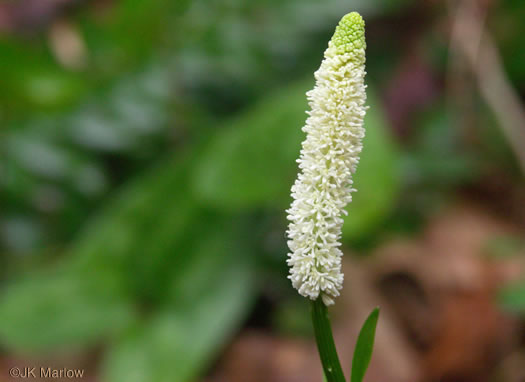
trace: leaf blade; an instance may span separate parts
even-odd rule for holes
[[[370,314],[363,324],[356,343],[352,364],[351,377],[351,382],[361,382],[363,379],[371,359],[373,350],[376,328],[379,316],[379,307],[376,307]]]
[[[209,364],[246,316],[255,296],[252,269],[250,261],[243,261],[244,250],[231,242],[236,238],[235,226],[225,241],[223,237],[226,221],[205,232],[199,242],[192,246],[195,250],[187,255],[192,262],[170,289],[172,299],[155,312],[150,319],[130,331],[111,348],[103,368],[104,380],[138,382],[146,380],[154,382],[175,381],[193,381]],[[211,259],[217,260],[212,264],[213,272],[201,260]]]

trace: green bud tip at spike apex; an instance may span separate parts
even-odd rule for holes
[[[336,49],[338,54],[350,53],[360,49],[366,49],[365,34],[364,35],[365,22],[359,13],[355,12],[351,12],[344,16],[339,23],[331,40],[331,42]]]

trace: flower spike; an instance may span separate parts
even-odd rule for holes
[[[315,74],[316,84],[307,96],[311,110],[302,130],[307,134],[298,160],[300,172],[291,190],[293,201],[287,212],[290,224],[287,232],[289,251],[287,263],[290,267],[290,280],[300,294],[313,300],[321,297],[325,305],[332,305],[342,287],[341,256],[340,243],[343,220],[341,216],[347,212],[343,209],[352,199],[352,176],[358,163],[364,136],[363,120],[366,112],[365,55],[364,21],[358,13],[352,12],[342,18],[326,50],[320,67]]]

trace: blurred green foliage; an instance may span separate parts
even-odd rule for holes
[[[4,36],[0,39],[0,120],[2,124],[0,174],[0,286],[0,344],[7,349],[25,353],[73,349],[79,352],[104,344],[102,371],[107,381],[189,381],[205,371],[223,344],[246,319],[256,298],[271,288],[282,288],[286,299],[296,298],[286,280],[285,209],[290,202],[289,191],[296,174],[306,106],[305,91],[313,86],[313,75],[337,19],[350,10],[360,10],[370,24],[379,18],[396,17],[415,2],[390,0],[326,1],[303,0],[215,1],[120,0],[104,6],[79,5],[63,16],[86,47],[86,66],[73,70],[62,65],[50,46],[47,28],[35,34]],[[355,178],[355,192],[345,220],[343,240],[349,247],[363,240],[378,240],[387,224],[401,226],[451,194],[451,190],[479,179],[486,173],[486,165],[508,161],[508,148],[490,118],[483,118],[483,146],[466,148],[442,99],[421,113],[417,128],[401,149],[386,118],[381,93],[386,85],[377,81],[392,75],[393,63],[399,61],[404,50],[386,49],[380,32],[369,46],[369,102],[364,149]],[[496,32],[504,42],[505,58],[522,42],[508,29],[520,27],[519,21],[503,26],[498,15],[494,22]],[[525,71],[509,59],[510,75],[519,82]],[[436,50],[445,48],[433,39]],[[504,6],[520,8],[513,1]]]
[[[296,127],[303,125],[307,108],[305,92],[314,85],[310,79],[274,96],[245,113],[223,129],[221,136],[211,142],[204,151],[201,161],[194,174],[196,194],[202,197],[203,202],[227,210],[238,208],[253,208],[261,206],[274,207],[284,210],[290,202],[290,186],[293,182],[297,172],[296,160],[299,154],[300,143],[304,138],[304,133]],[[344,239],[349,240],[366,234],[385,218],[391,210],[399,189],[400,177],[398,172],[399,160],[393,141],[389,136],[377,101],[373,96],[369,96],[370,108],[365,119],[367,132],[364,143],[366,149],[363,151],[353,185],[360,191],[353,195],[353,201],[348,208],[349,216],[345,218]]]
[[[513,283],[502,288],[499,294],[499,299],[504,307],[509,311],[516,313],[525,314],[525,281],[521,280],[523,281]]]
[[[89,50],[90,64],[87,74],[62,69],[39,39],[31,42],[5,41],[5,49],[11,45],[11,64],[2,65],[10,89],[17,89],[16,97],[5,99],[7,178],[0,197],[10,202],[2,217],[3,246],[14,254],[31,252],[38,248],[53,248],[74,238],[55,265],[40,268],[9,256],[8,269],[30,268],[21,279],[15,273],[0,299],[0,338],[3,345],[20,352],[69,349],[83,350],[104,341],[108,347],[102,370],[107,380],[153,381],[190,380],[206,367],[218,346],[226,340],[247,313],[256,295],[258,257],[266,252],[260,248],[268,233],[256,226],[249,211],[267,210],[266,215],[279,217],[281,233],[285,230],[284,213],[295,172],[306,108],[305,91],[312,86],[312,68],[318,64],[321,50],[295,46],[304,33],[318,37],[317,47],[322,48],[342,6],[322,7],[314,3],[281,5],[285,13],[272,3],[249,6],[233,2],[230,7],[213,6],[231,21],[221,23],[203,2],[181,5],[171,15],[162,0],[146,7],[132,1],[123,1],[101,20],[82,13],[74,17]],[[385,156],[365,155],[356,187],[380,186],[395,179],[392,146],[378,107],[374,105],[367,122],[371,126],[366,145]],[[358,235],[373,228],[391,208],[397,187],[388,187],[356,201],[351,216],[353,228],[344,233]],[[240,106],[261,95],[260,78],[272,78],[269,84],[274,87],[292,70],[309,78],[270,93],[265,99],[232,118],[222,121],[228,108]],[[261,8],[280,16],[254,24],[252,10]],[[280,265],[286,253],[283,239],[269,246],[278,252]],[[324,9],[317,20],[297,18],[296,9],[311,14]],[[7,75],[19,59],[27,64],[16,77]],[[128,39],[129,26],[146,31],[139,39]],[[260,31],[231,35],[233,26],[247,31],[255,25]],[[277,30],[286,36],[280,51],[276,48]],[[285,267],[279,265],[278,276],[285,282]],[[159,16],[171,19],[170,23],[154,22]],[[107,205],[94,215],[91,211],[101,203]],[[37,51],[34,61],[26,59]],[[280,67],[286,56],[287,68]]]

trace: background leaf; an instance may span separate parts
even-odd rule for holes
[[[148,316],[157,316],[159,311],[169,310],[166,317],[173,317],[175,334],[194,332],[203,335],[194,339],[194,353],[181,352],[196,359],[192,364],[182,360],[183,370],[181,375],[194,373],[196,369],[202,367],[207,354],[211,354],[229,332],[243,315],[253,297],[252,258],[243,238],[248,235],[241,219],[233,215],[225,215],[199,207],[193,202],[188,189],[179,186],[186,183],[188,172],[194,160],[186,155],[178,155],[161,162],[156,168],[128,185],[99,215],[95,216],[71,247],[69,255],[53,273],[12,284],[0,299],[0,338],[3,343],[24,351],[75,346],[81,348],[128,329],[135,320],[139,310]],[[183,338],[177,346],[187,346],[187,338]],[[153,338],[159,329],[152,323]]]
[[[306,119],[307,102],[305,92],[312,86],[310,81],[304,81],[296,84],[263,101],[223,127],[223,132],[210,141],[193,175],[193,184],[196,195],[206,203],[222,209],[243,209],[270,206],[277,208],[285,208],[290,202],[290,189],[298,170],[296,161],[304,135],[301,129]],[[389,135],[376,98],[372,94],[369,98],[370,107],[365,118],[366,134],[363,151],[354,180],[358,192],[353,194],[353,202],[348,206],[349,216],[345,217],[343,232],[344,240],[350,240],[370,232],[384,221],[392,210],[400,189],[399,156],[392,140]]]
[[[378,227],[384,224],[396,204],[401,188],[400,156],[394,141],[390,135],[389,128],[386,123],[381,110],[381,105],[373,92],[369,90],[368,99],[369,108],[365,118],[364,125],[366,133],[363,143],[363,148],[359,163],[355,174],[353,187],[358,190],[352,194],[352,202],[347,205],[348,216],[344,217],[343,232],[343,241],[348,242],[368,234]]]
[[[97,343],[103,339],[109,338],[130,325],[135,318],[135,312],[129,299],[122,291],[118,281],[111,272],[81,275],[61,270],[44,274],[34,275],[9,286],[3,293],[0,305],[0,342],[4,345],[22,352],[33,352],[51,348],[58,350],[69,349],[80,349]]]
[[[307,103],[305,93],[309,86],[305,81],[267,98],[223,127],[222,134],[215,136],[204,151],[193,178],[195,191],[205,202],[223,209],[236,208],[252,208],[262,205],[285,205],[289,197],[289,190],[296,173],[296,163],[303,134],[301,127],[305,121]]]
[[[214,224],[211,232],[204,229],[202,238],[194,243],[193,250],[186,254],[186,264],[182,270],[176,270],[171,288],[171,302],[163,309],[122,338],[110,351],[104,370],[107,381],[120,381],[139,382],[148,380],[153,382],[174,381],[190,381],[205,369],[222,344],[229,338],[234,330],[245,315],[255,296],[252,273],[249,264],[249,254],[240,249],[237,242],[230,240],[236,229],[229,232],[227,225]]]

